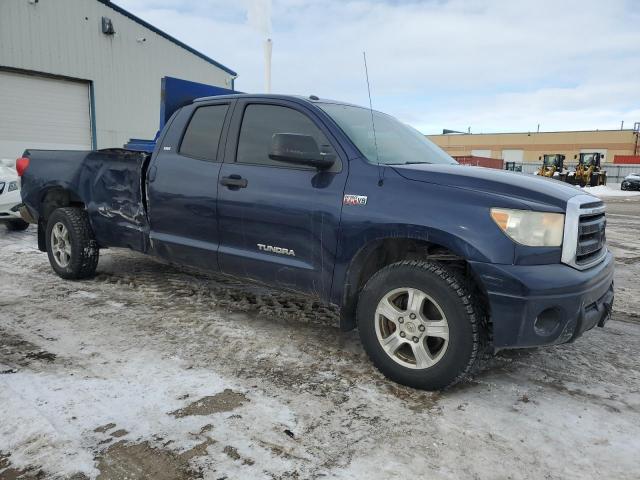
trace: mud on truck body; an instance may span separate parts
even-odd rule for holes
[[[441,390],[469,374],[484,350],[551,345],[573,341],[595,325],[604,326],[613,302],[613,257],[606,247],[604,205],[599,199],[556,181],[504,171],[462,166],[420,134],[390,116],[352,105],[322,99],[269,95],[233,95],[199,99],[177,111],[162,130],[152,154],[118,149],[84,152],[27,150],[17,164],[22,180],[23,218],[38,225],[38,242],[57,274],[66,279],[88,278],[95,273],[100,249],[118,247],[133,249],[179,263],[309,294],[340,308],[342,330],[358,329],[364,347],[374,364],[388,377],[407,386]]]

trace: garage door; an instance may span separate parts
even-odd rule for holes
[[[519,149],[506,149],[502,151],[502,159],[506,162],[514,162],[519,163],[523,162],[524,157],[523,150]]]
[[[91,124],[89,87],[88,83],[63,80],[3,71],[0,71],[0,158],[14,159],[20,156],[25,148],[58,149],[91,149]]]

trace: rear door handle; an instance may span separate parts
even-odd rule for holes
[[[220,181],[221,184],[228,187],[228,188],[233,189],[246,188],[248,184],[248,180],[243,178],[239,175],[234,174],[227,177],[222,177]]]

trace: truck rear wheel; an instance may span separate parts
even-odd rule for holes
[[[357,314],[360,337],[366,351],[374,364],[386,377],[403,385],[428,390],[439,390],[455,384],[471,370],[478,357],[480,345],[479,320],[470,295],[449,269],[436,263],[419,261],[402,261],[385,267],[372,276],[360,294]]]
[[[45,238],[48,256],[51,266],[58,275],[65,279],[81,279],[93,276],[98,263],[99,253],[89,221],[87,213],[83,209],[67,207],[55,210],[48,219]]]

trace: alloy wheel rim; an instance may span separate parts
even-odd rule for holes
[[[69,231],[63,223],[59,222],[53,226],[51,233],[51,245],[53,256],[55,261],[60,267],[65,268],[69,265],[71,258],[71,246],[69,238]]]
[[[446,316],[438,303],[430,296],[419,289],[406,287],[393,290],[384,295],[377,305],[375,316],[375,326],[377,338],[381,347],[390,358],[402,366],[413,369],[424,369],[432,367],[440,361],[446,352],[449,342],[449,326]]]

